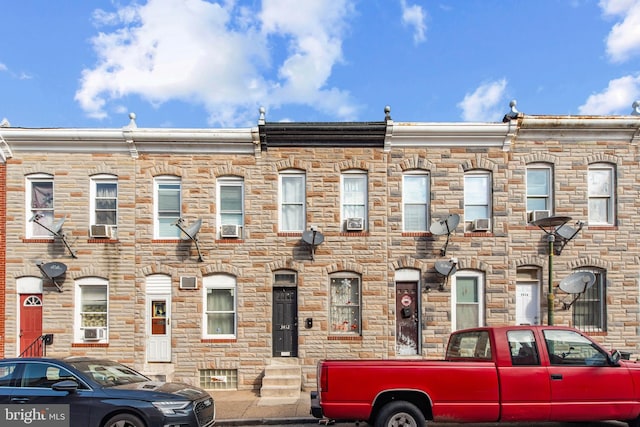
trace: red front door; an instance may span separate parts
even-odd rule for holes
[[[20,354],[22,352],[42,335],[42,294],[20,294]]]

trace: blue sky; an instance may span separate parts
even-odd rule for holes
[[[3,3],[0,31],[0,116],[16,127],[47,127],[116,128],[129,124],[128,112],[136,112],[138,127],[208,128],[256,126],[259,106],[266,107],[268,121],[383,121],[385,105],[390,105],[393,120],[427,122],[500,121],[514,98],[518,109],[527,114],[630,114],[633,101],[640,99],[640,0],[226,0],[55,0],[22,0]]]

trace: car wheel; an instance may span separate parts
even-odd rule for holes
[[[637,419],[627,421],[628,426],[631,427],[640,427],[640,417],[636,418]]]
[[[398,427],[402,426],[407,427],[423,427],[426,421],[424,416],[420,410],[413,404],[405,401],[394,401],[384,406],[376,418],[374,423],[375,427]]]
[[[132,414],[122,413],[123,414],[118,414],[110,418],[104,425],[104,427],[146,427],[144,422],[138,417]]]

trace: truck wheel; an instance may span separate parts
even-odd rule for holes
[[[636,418],[637,419],[627,421],[628,426],[631,427],[640,427],[640,417]]]
[[[413,404],[405,401],[395,401],[389,403],[382,408],[375,420],[374,427],[423,427],[426,422],[425,418],[421,411]]]
[[[125,413],[121,413],[114,416],[109,419],[104,425],[106,427],[145,427],[145,423],[138,417],[132,414]]]

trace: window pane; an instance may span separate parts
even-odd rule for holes
[[[538,210],[547,210],[547,199],[545,198],[528,198],[527,201],[527,211]]]
[[[426,204],[428,197],[428,178],[425,176],[413,176],[409,175],[404,177],[404,191],[403,195],[405,203],[412,204]]]
[[[609,223],[608,206],[608,199],[597,199],[591,198],[588,203],[589,205],[589,223]]]
[[[425,207],[424,205],[405,205],[405,222],[404,227],[405,231],[423,231],[427,230],[427,221]]]
[[[456,301],[459,303],[478,303],[478,295],[477,282],[475,278],[468,278],[460,277],[456,279]]]
[[[479,309],[478,305],[458,304],[456,307],[456,329],[462,329],[476,327],[478,326]]]
[[[475,219],[482,218],[489,218],[489,211],[487,206],[466,206],[464,215],[466,221],[471,221]]]
[[[207,311],[233,311],[234,309],[235,293],[234,289],[207,289]]]
[[[611,186],[611,170],[606,170],[590,169],[589,172],[589,182],[588,186],[589,192],[589,196],[609,196],[611,193],[612,184]]]
[[[160,212],[166,211],[179,213],[180,209],[180,184],[160,184],[158,192],[158,207]]]
[[[470,205],[488,205],[488,195],[489,191],[488,186],[488,176],[465,176],[465,185],[464,192],[465,204]]]
[[[207,333],[211,335],[222,334],[232,335],[235,333],[234,328],[234,313],[214,313],[207,315]]]
[[[229,211],[242,212],[242,188],[239,186],[220,186],[220,202],[222,211]]]
[[[32,181],[32,192],[31,207],[35,209],[49,209],[53,208],[53,182],[51,181],[44,182]]]
[[[282,199],[283,203],[291,203],[302,204],[304,197],[304,182],[302,176],[282,176]]]
[[[527,196],[547,196],[550,194],[549,187],[549,169],[542,169],[532,168],[527,170]]]
[[[330,282],[331,294],[331,332],[338,333],[360,333],[360,282],[358,278],[332,278]]]

